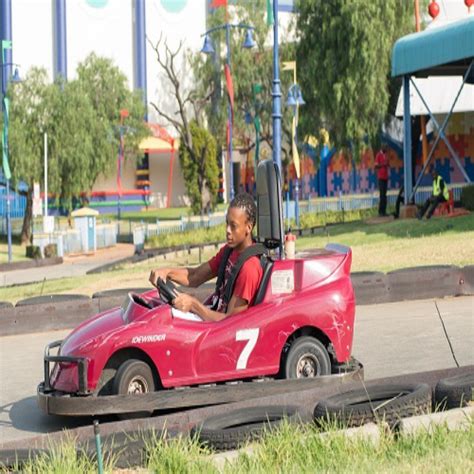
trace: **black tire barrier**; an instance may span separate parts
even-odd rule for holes
[[[474,377],[474,373],[470,373],[451,377],[440,380],[435,387],[434,396],[434,406],[435,410],[443,410],[463,407],[467,406],[469,402],[471,402],[473,397]]]
[[[133,288],[124,288],[114,289],[97,292],[92,295],[92,298],[100,298],[120,296],[125,296],[129,293],[134,293],[141,294],[150,291],[154,287],[150,286],[149,287]]]
[[[70,301],[77,300],[90,300],[90,296],[79,294],[55,294],[51,295],[45,295],[32,297],[21,300],[16,303],[15,307],[34,305],[52,303],[57,303]]]
[[[214,416],[206,419],[198,425],[192,428],[191,432],[191,436],[195,437],[202,443],[216,450],[229,450],[238,448],[247,442],[256,440],[261,438],[265,432],[276,428],[285,420],[291,423],[300,422],[299,409],[295,406],[262,406],[256,407],[238,409],[225,414]]]
[[[431,388],[428,384],[409,384],[405,385],[378,385],[335,395],[320,401],[314,409],[314,419],[317,425],[322,426],[336,424],[345,427],[357,427],[367,423],[386,422],[392,427],[396,426],[400,419],[430,412],[432,399]]]
[[[9,308],[13,307],[13,304],[9,302],[6,302],[0,301],[0,308]]]
[[[387,282],[387,276],[381,272],[371,272],[367,271],[365,272],[357,272],[351,273],[351,280],[355,294],[356,300],[356,304],[370,304],[381,303],[389,301],[389,294]]]
[[[461,269],[462,277],[462,283],[461,287],[463,295],[470,295],[474,294],[474,265],[465,266]]]
[[[463,279],[460,267],[447,265],[435,265],[437,266],[414,267],[392,271],[387,274],[387,281],[389,293],[389,302],[430,298],[445,296],[453,296],[461,294],[461,290],[460,281]]]

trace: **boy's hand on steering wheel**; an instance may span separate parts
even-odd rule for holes
[[[197,301],[196,298],[188,294],[184,293],[179,293],[177,297],[172,301],[172,305],[177,309],[184,312],[192,312],[192,308],[195,302]]]
[[[149,279],[150,283],[157,288],[157,284],[158,278],[161,278],[165,283],[166,281],[169,273],[169,269],[157,269],[151,271]]]

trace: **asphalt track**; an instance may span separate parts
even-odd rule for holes
[[[424,300],[361,306],[357,306],[353,355],[364,364],[366,380],[431,370],[442,369],[474,364],[474,296]],[[51,331],[49,332],[4,337],[0,338],[0,445],[7,442],[24,439],[26,448],[27,439],[42,434],[89,424],[91,420],[54,417],[43,414],[36,405],[36,385],[42,380],[43,366],[43,350],[46,343],[63,338],[70,331]]]

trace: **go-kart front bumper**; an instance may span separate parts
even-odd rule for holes
[[[86,395],[90,394],[88,387],[87,377],[88,367],[88,359],[84,357],[53,355],[49,354],[51,350],[61,346],[63,340],[58,340],[46,345],[44,353],[44,376],[43,389],[45,393],[54,391],[51,385],[51,374],[50,363],[65,363],[77,365],[77,389],[74,394],[81,395]]]

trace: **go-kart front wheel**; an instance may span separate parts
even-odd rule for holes
[[[119,368],[114,378],[113,389],[114,394],[120,395],[131,394],[142,394],[155,391],[155,384],[153,374],[149,365],[142,361],[136,359],[132,359],[123,363]]]
[[[331,374],[331,363],[329,355],[326,349],[322,343],[314,337],[304,336],[293,341],[285,359],[284,366],[284,375],[286,379],[295,378],[309,378]]]
[[[123,363],[118,369],[113,381],[113,393],[116,395],[139,395],[155,391],[155,383],[152,371],[149,365],[142,361],[136,359],[132,359]],[[128,419],[144,417],[151,415],[152,412],[138,412],[134,413],[118,414],[119,419]]]

